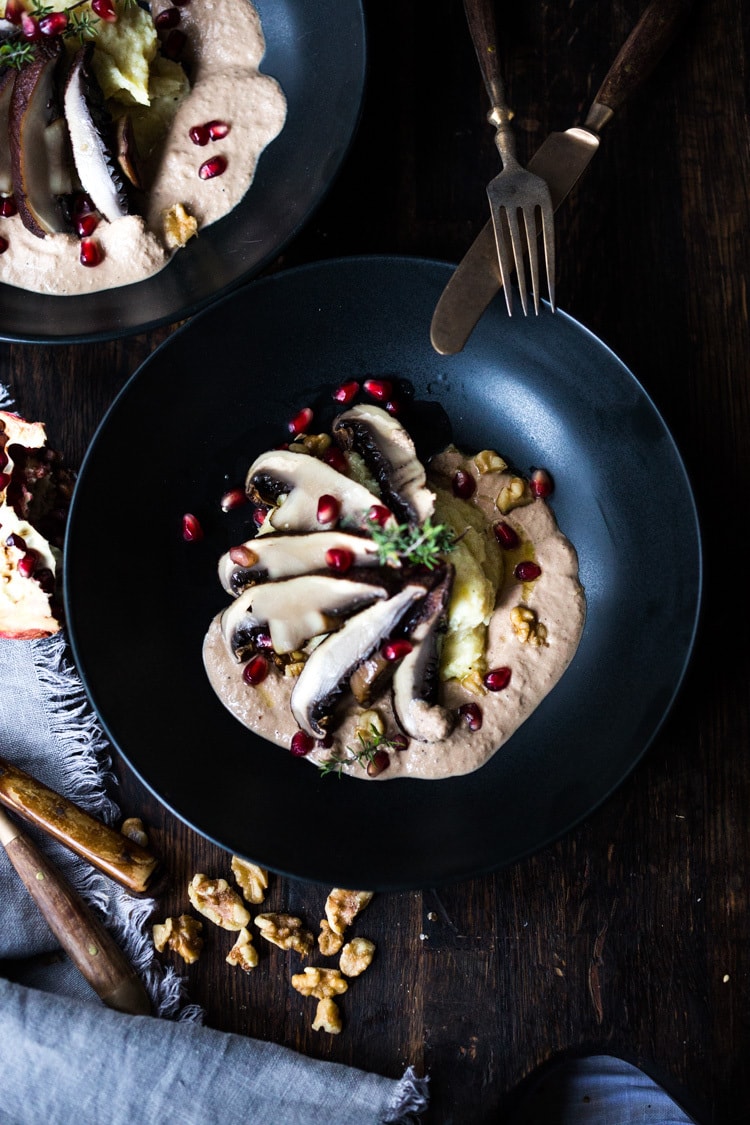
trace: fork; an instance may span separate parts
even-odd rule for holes
[[[539,283],[538,232],[542,233],[550,307],[555,310],[554,291],[555,251],[553,210],[549,187],[542,178],[526,170],[517,160],[515,138],[511,125],[513,114],[505,101],[505,86],[500,69],[496,43],[497,37],[492,0],[464,0],[465,13],[491,106],[487,119],[496,128],[495,141],[504,169],[487,185],[487,190],[508,314],[512,316],[512,296],[510,282],[514,262],[523,313],[529,314],[524,256],[528,257],[535,313],[539,313]]]

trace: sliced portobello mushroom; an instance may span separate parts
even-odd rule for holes
[[[417,601],[425,596],[425,586],[418,582],[410,582],[387,600],[377,602],[348,619],[340,630],[328,636],[310,654],[293,688],[290,703],[293,715],[300,728],[315,738],[324,738],[326,726],[331,723],[335,706],[348,687],[354,670],[366,660],[387,640],[402,618]]]
[[[426,486],[426,471],[418,457],[411,437],[404,427],[384,409],[369,404],[359,404],[337,416],[333,424],[333,436],[341,447],[359,453],[378,483],[385,505],[394,511],[401,522],[422,523],[434,512],[435,496]]]
[[[252,648],[259,632],[269,632],[274,652],[281,654],[299,650],[312,638],[339,628],[345,618],[378,600],[388,598],[389,588],[380,580],[381,574],[374,573],[354,579],[324,574],[307,574],[248,588],[221,615],[221,628],[224,639],[237,659]]]
[[[377,547],[371,539],[365,536],[336,531],[321,531],[308,533],[271,534],[254,538],[240,545],[239,551],[247,552],[247,563],[234,562],[228,551],[220,558],[218,567],[219,579],[224,589],[234,597],[247,587],[268,581],[323,570],[328,566],[327,553],[332,550],[347,551],[352,555],[352,567],[373,566],[378,562]]]
[[[71,232],[73,227],[64,197],[72,191],[72,166],[67,129],[59,107],[57,85],[62,49],[60,39],[50,39],[35,44],[35,58],[22,67],[15,77],[10,98],[9,119],[9,141],[13,186],[18,212],[25,227],[41,239],[51,233]]]
[[[14,68],[8,67],[0,69],[0,195],[10,195],[13,190],[13,184],[9,140],[9,119],[11,95],[16,72]]]
[[[411,652],[399,662],[394,672],[392,683],[392,698],[395,717],[403,730],[410,738],[419,741],[438,741],[448,736],[455,725],[455,714],[438,703],[439,679],[439,637],[444,624],[454,578],[454,568],[446,563],[444,576],[427,595],[420,607],[420,617],[408,635],[413,647]]]
[[[95,207],[108,221],[112,222],[129,214],[129,205],[122,174],[117,158],[118,139],[113,121],[105,105],[104,96],[91,66],[93,43],[87,43],[75,55],[65,88],[64,106],[74,162],[82,188],[90,197]]]
[[[341,505],[339,520],[343,522],[349,520],[357,527],[362,524],[369,509],[374,505],[382,505],[383,501],[368,489],[313,456],[284,450],[274,450],[263,454],[251,465],[246,478],[246,492],[253,501],[268,504],[277,504],[283,496],[283,502],[271,510],[267,518],[268,524],[276,531],[313,531],[322,529],[317,517],[319,498],[326,495],[335,497]]]

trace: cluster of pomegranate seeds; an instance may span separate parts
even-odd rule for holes
[[[309,427],[313,419],[313,410],[309,407],[304,407],[290,420],[287,427],[289,431],[293,436],[297,436],[305,432]]]
[[[103,261],[104,255],[102,248],[98,242],[89,238],[83,238],[80,243],[80,260],[81,264],[87,267],[93,267],[97,266]]]
[[[65,31],[68,25],[68,17],[66,12],[62,11],[58,12],[52,12],[39,18],[39,29],[42,34],[49,37],[59,36]]]
[[[182,519],[182,531],[183,539],[188,542],[203,540],[203,530],[199,521],[195,515],[191,513],[186,513]]]
[[[79,237],[84,238],[90,237],[96,229],[99,223],[99,216],[93,212],[80,215],[75,221],[76,229]]]
[[[347,404],[351,402],[360,390],[360,384],[355,381],[349,381],[338,386],[333,392],[332,396],[334,400],[342,404]]]
[[[319,497],[316,514],[318,523],[325,525],[334,523],[338,520],[341,509],[340,501],[332,495],[325,494]]]
[[[388,380],[367,379],[363,385],[365,392],[377,401],[386,402],[392,398],[393,388],[393,384]]]
[[[390,756],[386,750],[377,750],[367,765],[367,774],[371,777],[377,776],[390,767]]]
[[[554,483],[551,476],[547,470],[542,468],[534,468],[530,478],[530,488],[533,494],[538,497],[543,499],[549,497],[554,489]]]
[[[18,560],[17,567],[18,573],[23,577],[30,577],[36,569],[38,562],[38,554],[35,550],[28,548],[23,556]]]
[[[114,4],[114,0],[93,0],[91,5],[93,12],[106,22],[116,22],[118,18],[117,11]]]
[[[372,522],[376,523],[383,528],[391,517],[391,511],[383,506],[379,505],[372,505],[367,513],[367,519]]]
[[[511,679],[511,668],[504,666],[489,670],[484,677],[483,682],[486,689],[490,691],[496,692],[506,689]]]
[[[348,466],[347,460],[342,450],[337,446],[332,445],[327,448],[323,454],[323,461],[338,472],[346,473]]]
[[[458,469],[455,473],[452,480],[452,489],[453,493],[457,498],[468,499],[476,492],[476,483],[473,476],[468,472],[462,469]]]
[[[526,582],[535,580],[541,575],[542,571],[540,566],[534,562],[529,560],[525,560],[518,563],[514,569],[514,575],[519,581]]]
[[[202,146],[206,145],[211,141],[222,139],[227,136],[230,130],[230,125],[222,121],[214,120],[207,123],[196,125],[190,128],[188,135],[190,139],[195,145]]]
[[[19,0],[6,0],[4,20],[16,25],[20,24],[22,16],[24,10]]]
[[[333,570],[339,573],[344,574],[348,572],[353,564],[354,558],[353,552],[346,548],[330,548],[326,553],[326,564]]]
[[[311,736],[299,729],[292,737],[290,745],[290,752],[295,756],[301,757],[307,755],[314,747],[315,743]]]
[[[0,235],[0,254],[4,253],[7,249],[9,244],[7,239]]]
[[[459,716],[464,720],[470,731],[475,732],[481,728],[483,719],[481,708],[475,702],[470,702],[463,705],[459,708]]]
[[[381,653],[384,659],[389,662],[396,662],[401,660],[411,652],[413,647],[411,643],[405,639],[396,639],[386,642],[381,649]]]
[[[243,670],[242,677],[244,682],[251,686],[255,686],[261,683],[267,676],[269,669],[268,661],[263,655],[257,654],[248,661]]]
[[[0,198],[0,217],[7,218],[14,216],[17,212],[17,206],[14,194],[11,194]]]
[[[212,179],[221,175],[225,172],[228,164],[226,157],[219,153],[203,162],[199,168],[198,173],[200,178],[204,180]]]
[[[244,488],[237,487],[229,490],[222,495],[220,502],[221,511],[228,512],[246,504],[248,498]]]
[[[268,509],[258,505],[253,512],[253,522],[259,527],[264,523],[268,510]]]
[[[500,521],[493,525],[493,531],[497,541],[504,550],[511,550],[517,548],[520,544],[520,540],[518,535],[514,528],[504,521]]]

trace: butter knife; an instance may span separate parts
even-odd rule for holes
[[[612,64],[589,110],[583,126],[549,134],[527,165],[528,170],[545,179],[549,186],[554,211],[560,206],[587,168],[600,145],[600,133],[628,98],[649,76],[672,42],[693,0],[651,0]],[[461,351],[483,313],[502,286],[492,222],[488,220],[454,272],[436,306],[431,323],[430,336],[433,347],[439,354],[455,354]]]

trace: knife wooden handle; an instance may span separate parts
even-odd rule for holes
[[[595,98],[585,125],[598,131],[624,103],[629,96],[647,79],[672,42],[691,6],[691,0],[652,0],[618,53]]]
[[[77,854],[132,891],[139,893],[145,891],[158,865],[158,859],[145,849],[113,829],[105,825],[76,805],[4,759],[0,757],[0,802],[31,823],[44,830]]]
[[[12,864],[40,909],[53,933],[64,950],[105,1004],[114,1009],[131,1014],[151,1014],[151,1004],[143,983],[112,937],[79,895],[64,879],[61,874],[7,816],[0,810],[0,839]]]

